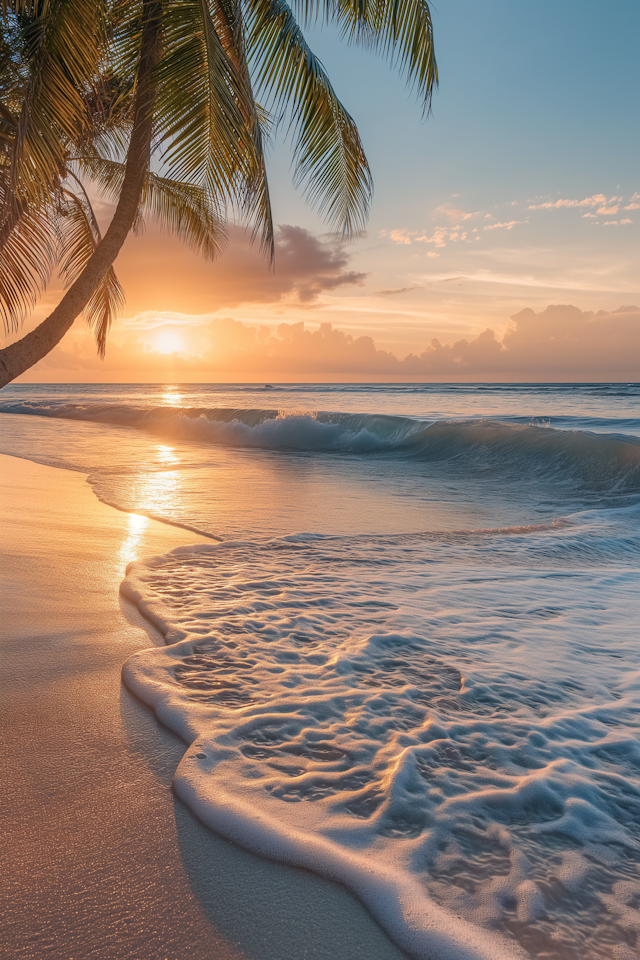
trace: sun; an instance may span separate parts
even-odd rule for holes
[[[155,349],[160,353],[164,353],[166,354],[178,352],[182,349],[183,345],[179,336],[172,332],[166,332],[159,335],[155,342]]]

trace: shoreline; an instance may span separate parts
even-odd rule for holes
[[[128,561],[190,543],[211,542],[210,538],[108,506],[97,499],[82,474],[0,454],[0,515],[3,532],[2,596],[3,734],[6,778],[1,800],[5,827],[3,921],[5,950],[12,960],[103,960],[391,960],[405,957],[353,896],[342,887],[311,874],[249,853],[206,829],[171,792],[171,779],[186,747],[120,684],[121,666],[133,652],[163,643],[161,636],[118,591]]]

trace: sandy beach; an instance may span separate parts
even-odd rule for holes
[[[352,896],[336,885],[252,855],[219,838],[199,824],[171,792],[171,778],[185,747],[120,685],[121,665],[134,651],[162,641],[117,592],[128,561],[201,540],[197,535],[105,506],[95,498],[82,475],[0,455],[0,513],[2,528],[2,726],[4,783],[1,796],[3,828],[3,936],[0,956],[13,960],[104,958],[140,960],[313,960],[400,960],[404,957]]]

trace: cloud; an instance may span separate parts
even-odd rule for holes
[[[194,315],[178,313],[171,311],[145,311],[130,318],[122,318],[117,322],[126,329],[145,330],[152,330],[167,325],[180,328],[198,327],[209,322],[213,319],[211,314]]]
[[[544,202],[539,204],[530,204],[527,209],[531,210],[569,208],[598,207],[597,214],[604,215],[616,215],[620,208],[620,204],[624,199],[618,195],[607,198],[604,194],[595,194],[582,200],[564,199]],[[629,204],[623,209],[628,210],[640,209],[640,193],[634,193]],[[587,218],[594,218],[596,214],[588,212],[582,215]]]
[[[522,221],[518,221],[512,220],[512,221],[501,223],[501,222],[494,224],[484,226],[483,230],[491,230],[499,228],[504,228],[510,231],[515,225],[523,223]]]
[[[398,288],[382,289],[375,291],[375,296],[390,296],[397,295],[408,292],[416,290],[423,289],[421,286],[415,285]]]
[[[431,237],[426,234],[417,237],[417,231],[412,231],[401,229],[395,229],[387,233],[387,230],[380,231],[380,236],[387,236],[397,245],[409,245],[415,242],[429,244],[433,244],[437,247],[445,247],[446,245],[444,241],[447,237],[449,228],[437,227]],[[453,239],[457,238],[457,234],[450,234]]]
[[[309,303],[315,301],[324,290],[332,290],[344,285],[361,284],[366,277],[366,273],[345,270],[350,258],[342,244],[334,239],[323,241],[303,228],[295,226],[280,225],[276,234],[276,269],[285,287],[284,293],[293,293],[301,303]]]
[[[449,204],[443,204],[433,210],[432,218],[437,220],[441,217],[448,219],[451,223],[455,223],[473,218],[479,214],[466,212]]]
[[[407,245],[412,243],[411,237],[415,236],[416,231],[394,229],[389,232],[389,236],[392,241],[398,245]]]
[[[377,347],[370,336],[355,337],[325,322],[313,331],[302,322],[279,325],[276,330],[265,326],[251,326],[230,318],[211,320],[199,330],[202,345],[197,355],[162,355],[132,333],[122,345],[109,344],[105,363],[98,360],[89,334],[81,327],[34,368],[29,378],[41,379],[52,371],[60,378],[112,377],[157,380],[167,376],[179,380],[241,371],[242,377],[259,379],[277,374],[290,378],[307,375],[384,375],[417,377],[488,376],[539,379],[629,379],[637,376],[640,353],[640,308],[631,305],[611,312],[584,312],[572,305],[551,305],[538,314],[528,307],[515,314],[500,340],[491,328],[473,337],[443,344],[436,338],[418,355],[412,353],[401,359]]]
[[[433,243],[437,247],[445,247],[444,239],[447,235],[447,231],[446,228],[437,227],[430,238],[426,234],[416,237],[416,242],[421,242],[429,244]]]
[[[490,328],[474,338],[443,345],[437,340],[432,340],[428,348],[418,357],[407,357],[402,363],[424,374],[511,374],[518,376],[609,378],[638,376],[638,361],[628,359],[640,357],[640,308],[634,306],[622,307],[612,312],[584,312],[571,305],[553,305],[538,314],[527,308],[512,316],[510,325],[500,341]]]
[[[540,204],[530,204],[528,207],[529,210],[549,209],[556,209],[566,207],[594,207],[606,203],[608,198],[602,194],[597,194],[579,201],[570,199],[561,199],[554,202],[550,201],[544,202]]]
[[[256,244],[252,245],[248,234],[236,228],[231,229],[229,246],[219,260],[209,263],[197,257],[181,242],[151,227],[142,238],[129,238],[115,267],[127,295],[127,314],[132,315],[146,311],[174,311],[186,314],[210,314],[244,304],[258,303],[271,304],[288,302],[314,306],[323,294],[344,286],[362,284],[367,274],[351,269],[351,253],[336,237],[320,237],[298,226],[280,225],[276,232],[275,266],[272,271]]]

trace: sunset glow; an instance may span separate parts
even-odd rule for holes
[[[232,382],[309,380],[442,379],[531,381],[634,379],[640,347],[640,301],[637,264],[640,187],[637,170],[638,126],[628,121],[636,114],[637,68],[633,40],[639,7],[628,2],[612,5],[596,36],[583,9],[573,2],[549,7],[553,31],[543,17],[531,19],[525,6],[495,3],[489,12],[469,0],[433,11],[441,82],[431,117],[421,124],[419,106],[407,97],[404,80],[389,73],[377,56],[353,47],[346,58],[342,44],[329,28],[311,28],[308,38],[332,77],[337,92],[358,125],[375,178],[375,196],[366,231],[345,244],[291,186],[285,130],[277,131],[270,161],[271,197],[275,221],[275,262],[272,270],[249,232],[231,222],[228,245],[218,259],[208,262],[149,220],[143,235],[128,238],[115,266],[127,300],[109,335],[105,360],[98,359],[91,331],[78,321],[51,354],[20,378],[25,382]],[[54,281],[24,330],[45,318],[63,290]],[[403,363],[428,351],[426,364]],[[605,65],[595,82],[592,63]],[[373,340],[377,356],[366,349],[366,338]],[[113,211],[103,204],[105,225]],[[358,348],[342,349],[348,337]],[[295,331],[303,323],[305,338]]]
[[[174,333],[166,331],[162,333],[155,338],[154,345],[158,353],[165,354],[177,353],[181,350],[183,345],[180,337]]]

